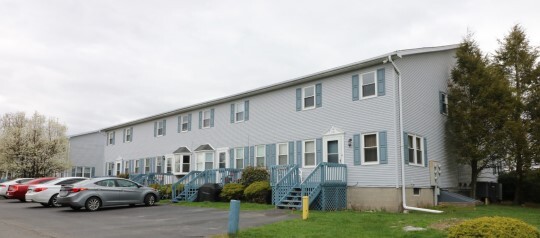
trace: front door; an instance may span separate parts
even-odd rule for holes
[[[344,136],[343,134],[339,134],[337,135],[333,135],[325,136],[323,139],[323,151],[324,153],[323,162],[334,163],[344,163],[343,156],[343,146]]]

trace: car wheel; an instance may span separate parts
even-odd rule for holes
[[[155,195],[151,194],[148,194],[145,196],[144,203],[146,206],[151,206],[155,205],[156,198]]]
[[[79,210],[82,208],[80,207],[74,206],[70,206],[71,209],[75,210]]]
[[[101,206],[101,200],[99,198],[95,197],[88,198],[85,204],[85,208],[89,211],[94,212],[92,211],[97,211]]]
[[[47,203],[40,203],[42,206],[47,207],[50,205]]]
[[[54,194],[56,195],[53,195],[49,201],[49,205],[53,207],[61,207],[61,203],[60,205],[57,200],[58,198],[58,194]]]

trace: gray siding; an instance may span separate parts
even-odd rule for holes
[[[104,164],[104,148],[106,140],[106,137],[104,133],[95,132],[72,137],[69,138],[69,159],[71,160],[72,166],[76,166],[95,167],[95,176],[103,176]],[[71,168],[68,172],[70,174],[71,172]]]
[[[426,54],[420,54],[407,56],[395,62],[402,71],[403,87],[403,115],[404,131],[418,135],[427,138],[428,160],[436,160],[441,163],[442,167],[441,182],[441,187],[456,187],[458,182],[457,177],[458,169],[457,165],[451,157],[445,150],[445,124],[446,116],[441,114],[439,110],[439,91],[446,92],[451,70],[455,62],[455,50],[444,51]],[[410,165],[406,165],[406,185],[417,187],[429,187],[429,168]]]

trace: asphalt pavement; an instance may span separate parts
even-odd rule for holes
[[[227,233],[228,217],[228,211],[209,208],[202,208],[178,206],[167,204],[148,207],[143,206],[106,208],[96,212],[88,212],[84,210],[74,211],[69,208],[47,208],[35,203],[22,203],[17,200],[8,200],[0,199],[0,238],[64,238],[128,237],[132,238],[187,237],[205,237]],[[254,211],[240,212],[240,229],[272,223],[288,219],[301,219],[297,216],[291,215],[287,210],[268,210],[264,211]]]

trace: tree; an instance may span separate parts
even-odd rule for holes
[[[470,166],[471,170],[471,196],[476,198],[476,187],[477,179],[482,170],[492,165],[504,155],[504,134],[502,130],[507,120],[511,105],[511,96],[508,84],[501,75],[491,66],[488,58],[484,56],[470,33],[462,42],[456,53],[457,62],[451,73],[452,79],[449,83],[448,96],[448,116],[447,125],[448,139],[453,154],[457,155],[458,163]]]
[[[26,117],[25,113],[6,113],[0,120],[0,165],[4,168],[20,176],[27,177],[37,177],[50,176],[58,172],[62,172],[69,168],[70,164],[67,158],[68,142],[66,135],[66,127],[58,122],[58,120],[50,118],[48,119],[36,112],[30,119]]]
[[[525,33],[521,26],[514,25],[510,32],[503,40],[499,40],[500,47],[494,55],[495,65],[504,75],[506,79],[510,84],[513,92],[512,96],[515,102],[515,106],[511,114],[511,118],[506,124],[505,129],[510,139],[508,155],[509,155],[508,165],[516,172],[517,178],[515,188],[514,204],[522,204],[522,187],[524,174],[530,167],[535,152],[532,136],[535,129],[533,126],[536,122],[532,120],[533,113],[531,109],[538,106],[530,104],[535,102],[534,97],[530,95],[535,92],[534,86],[538,79],[538,71],[536,63],[538,58],[538,50],[530,45]]]

